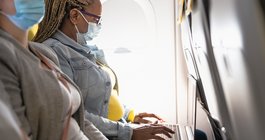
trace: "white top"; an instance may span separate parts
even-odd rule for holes
[[[81,99],[80,95],[78,91],[71,83],[67,82],[65,79],[63,83],[61,80],[58,80],[63,94],[64,102],[64,114],[65,114],[62,119],[63,119],[65,123],[64,127],[66,127],[68,117],[71,106],[72,106],[71,116],[72,115],[78,110],[78,109],[81,103]],[[67,139],[70,140],[88,140],[88,139],[80,129],[79,125],[73,117],[70,118],[68,134]]]

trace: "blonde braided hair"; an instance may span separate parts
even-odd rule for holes
[[[84,8],[85,6],[90,5],[95,1],[91,0],[45,0],[45,14],[43,19],[39,24],[39,28],[34,38],[33,37],[33,41],[39,42],[43,42],[44,41],[53,35],[60,27],[62,22],[63,22],[64,18],[68,18],[68,15],[71,9],[76,8],[80,10]]]

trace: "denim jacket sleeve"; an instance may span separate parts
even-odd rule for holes
[[[127,122],[128,120],[129,114],[132,110],[132,108],[130,108],[125,105],[123,105],[125,111],[123,117]]]
[[[87,137],[92,140],[108,140],[94,125],[93,123],[86,119],[85,120],[85,125],[84,130],[85,130],[84,132]]]
[[[118,140],[130,140],[132,136],[133,130],[133,128],[129,126],[129,124],[112,121],[103,117],[97,116],[99,115],[95,115],[92,113],[90,113],[86,111],[85,114],[85,118],[91,121],[105,136],[110,137],[117,137]]]

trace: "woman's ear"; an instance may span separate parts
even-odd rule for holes
[[[74,8],[75,9],[71,9],[69,14],[69,18],[73,25],[74,24],[75,25],[79,23],[80,19],[80,15],[78,9]]]

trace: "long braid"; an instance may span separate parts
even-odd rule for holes
[[[35,37],[32,39],[37,42],[42,42],[44,41],[53,35],[59,28],[61,24],[65,17],[71,9],[71,8],[75,8],[82,9],[84,6],[92,4],[94,2],[91,0],[45,0],[45,15],[43,19],[39,24],[39,27]]]

